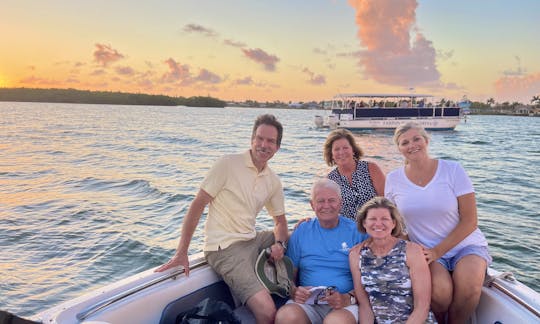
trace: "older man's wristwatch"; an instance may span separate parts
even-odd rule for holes
[[[350,297],[350,303],[351,305],[355,305],[357,302],[355,297],[353,293],[349,292],[348,293]]]

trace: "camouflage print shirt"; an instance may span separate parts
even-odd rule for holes
[[[412,285],[409,271],[406,261],[406,250],[407,242],[400,239],[387,255],[383,257],[376,257],[367,246],[361,250],[360,257],[361,281],[369,297],[377,324],[388,323],[405,323],[412,312],[414,304],[413,302]],[[425,323],[435,323],[433,315],[431,311]]]

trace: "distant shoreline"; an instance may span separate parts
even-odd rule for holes
[[[225,107],[226,102],[216,98],[199,96],[186,98],[182,97],[173,97],[161,95],[153,95],[137,93],[110,92],[104,91],[94,91],[71,89],[50,89],[28,88],[0,88],[0,101],[27,102],[73,103],[84,104],[101,104],[124,105],[145,105],[168,106],[214,107]]]
[[[323,109],[321,104],[313,101],[304,103],[294,104],[278,101],[261,103],[251,100],[240,102],[227,102],[223,100],[211,97],[196,96],[187,98],[183,97],[173,97],[162,95],[151,95],[147,94],[69,89],[61,89],[53,88],[49,89],[33,88],[0,88],[0,102],[26,102],[59,103],[96,104],[125,105],[177,106],[222,108],[226,107],[249,108],[270,108],[300,110],[327,111],[329,109]],[[470,115],[500,115],[540,117],[540,107],[510,104],[505,103],[491,106],[474,101],[470,109]]]

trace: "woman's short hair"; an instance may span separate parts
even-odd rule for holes
[[[323,149],[323,156],[328,166],[333,166],[335,163],[332,157],[332,146],[335,141],[343,138],[347,139],[353,150],[354,159],[359,160],[363,155],[363,151],[356,142],[353,135],[349,130],[345,129],[336,129],[331,132],[328,136],[324,144]]]
[[[420,124],[416,122],[408,122],[404,124],[399,126],[395,129],[394,134],[393,140],[396,145],[399,145],[399,137],[406,132],[411,129],[413,129],[417,130],[420,134],[420,135],[426,139],[426,141],[429,141],[430,137],[423,126]]]
[[[395,222],[395,226],[392,231],[391,235],[395,237],[400,237],[405,234],[404,227],[404,221],[397,208],[391,201],[386,198],[381,196],[378,196],[373,198],[367,202],[361,207],[357,213],[357,218],[356,218],[358,230],[363,233],[367,232],[364,226],[364,222],[367,217],[368,211],[372,209],[383,208],[387,209],[390,213],[391,217]]]

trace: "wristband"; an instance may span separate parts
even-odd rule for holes
[[[276,243],[281,245],[284,251],[285,250],[287,249],[286,243],[283,242],[278,240],[277,242],[276,240]]]

